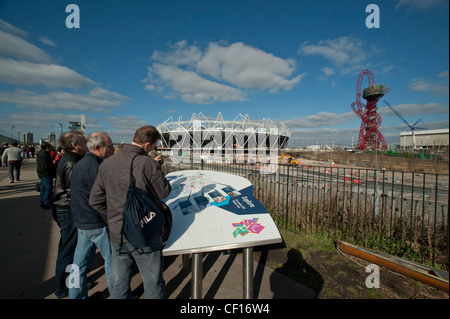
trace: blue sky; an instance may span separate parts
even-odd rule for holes
[[[152,1],[80,0],[62,1],[0,0],[0,133],[6,134],[27,131],[34,132],[35,141],[49,132],[60,132],[60,122],[67,131],[70,121],[79,121],[81,113],[86,115],[88,133],[103,129],[110,133],[114,142],[131,142],[135,129],[145,124],[158,125],[170,117],[188,119],[196,112],[214,118],[221,112],[225,120],[233,120],[240,113],[256,120],[267,118],[285,123],[293,131],[289,146],[298,147],[314,144],[330,144],[329,139],[335,139],[335,144],[357,144],[360,120],[350,108],[356,97],[356,84],[359,73],[366,68],[373,72],[376,83],[387,85],[391,90],[385,97],[410,123],[422,119],[428,129],[449,128],[449,4],[447,0],[420,0],[264,1]],[[408,129],[380,100],[378,107],[383,120],[381,131],[388,143],[399,143],[399,133]],[[380,28],[366,28],[366,5],[378,4],[380,11]],[[66,28],[66,6],[72,3],[79,6],[80,28]],[[365,77],[363,87],[369,84]]]

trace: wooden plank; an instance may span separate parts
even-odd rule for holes
[[[417,280],[444,291],[449,292],[449,281],[429,273],[418,268],[413,267],[412,262],[410,262],[403,264],[397,257],[395,261],[378,254],[367,250],[361,247],[338,240],[337,243],[339,250],[346,252],[352,255],[370,262],[379,265]]]

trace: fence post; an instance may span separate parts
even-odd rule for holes
[[[288,165],[287,168],[286,189],[286,213],[285,211],[286,219],[286,228],[288,228],[288,219],[289,211],[288,213],[289,207],[289,172],[290,165]]]
[[[437,220],[437,203],[439,198],[438,193],[438,174],[436,174],[436,181],[435,185],[436,189],[435,194],[435,201],[434,220],[433,239],[433,245],[432,264],[433,268],[435,266],[436,256],[436,236],[437,230],[436,232]]]

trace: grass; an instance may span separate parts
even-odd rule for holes
[[[324,235],[312,233],[298,233],[284,229],[279,229],[286,246],[272,258],[270,253],[267,261],[267,265],[284,275],[313,290],[319,299],[375,299],[398,298],[406,298],[415,291],[421,291],[427,286],[409,278],[403,278],[396,274],[389,275],[384,272],[381,277],[382,289],[367,288],[365,282],[368,275],[365,271],[365,262],[361,261],[357,263],[337,252],[334,238]],[[404,289],[405,285],[409,286],[410,290]]]

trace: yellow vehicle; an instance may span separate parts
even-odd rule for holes
[[[300,163],[296,160],[292,160],[292,157],[289,155],[282,154],[282,156],[280,158],[279,163],[281,163],[285,157],[286,158],[288,159],[287,165],[288,164],[298,164]]]

